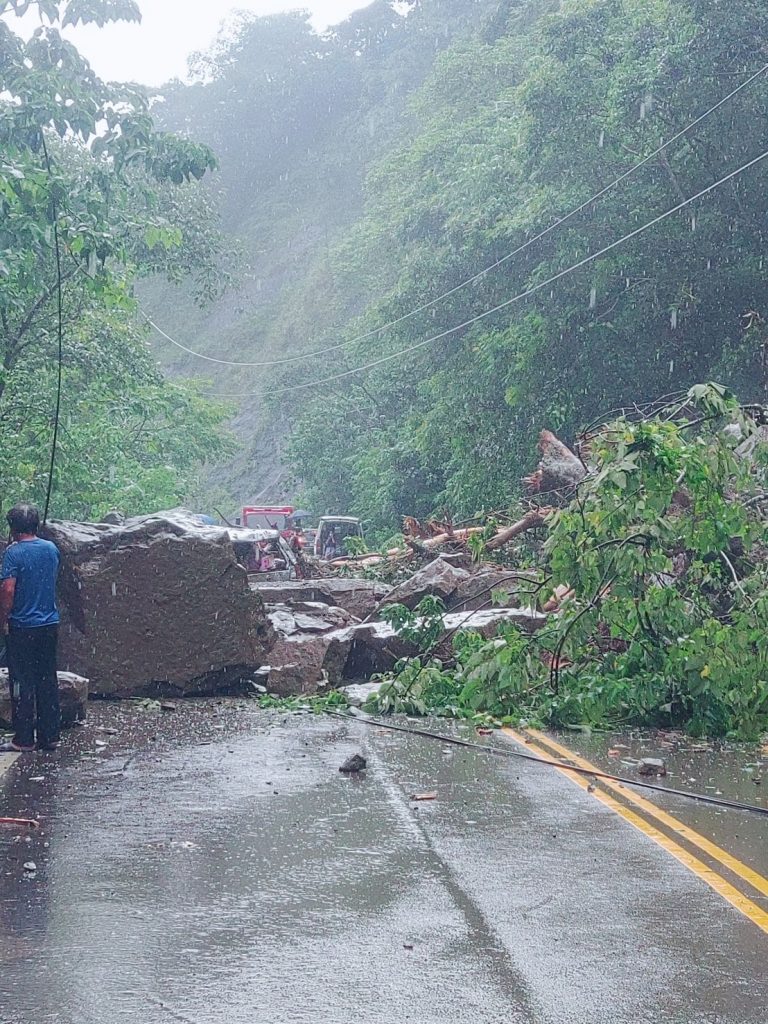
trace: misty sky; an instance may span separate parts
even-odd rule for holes
[[[264,15],[299,8],[312,12],[314,26],[320,29],[343,20],[354,10],[367,5],[364,0],[232,0],[139,0],[143,16],[142,25],[118,23],[104,27],[86,26],[66,33],[90,62],[99,76],[111,80],[133,80],[149,85],[158,85],[175,76],[184,78],[186,71],[186,58],[193,51],[207,48],[216,36],[219,25],[234,10],[245,10]],[[23,20],[26,31],[33,29],[40,21],[30,14]],[[18,30],[19,19],[8,16],[7,21]]]

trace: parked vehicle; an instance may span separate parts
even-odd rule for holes
[[[362,542],[364,538],[363,529],[360,519],[350,516],[322,516],[319,521],[314,544],[314,553],[316,557],[327,560],[344,556],[350,554],[348,541],[357,538]]]
[[[291,544],[279,531],[270,529],[252,529],[237,527],[227,531],[238,561],[249,573],[262,575],[267,573],[290,578],[296,575],[297,558]]]
[[[238,526],[251,529],[271,529],[276,530],[298,551],[303,549],[312,550],[307,544],[304,534],[303,525],[310,517],[310,513],[289,505],[279,506],[260,506],[255,505],[242,507],[241,515],[235,519]]]

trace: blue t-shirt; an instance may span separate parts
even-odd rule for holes
[[[56,583],[60,560],[58,549],[52,542],[37,538],[33,540],[16,542],[8,547],[4,554],[0,579],[12,579],[16,581],[13,605],[9,620],[10,625],[20,628],[35,628],[59,624],[59,616],[55,602]]]

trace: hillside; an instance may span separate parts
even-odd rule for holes
[[[763,258],[767,80],[763,73],[768,10],[756,0],[733,7],[718,0],[530,0],[496,5],[421,3],[405,17],[377,3],[319,42],[298,15],[245,23],[238,35],[200,62],[200,84],[168,90],[163,117],[210,143],[221,158],[221,206],[225,226],[244,243],[248,268],[242,287],[205,317],[156,294],[157,319],[186,341],[219,358],[270,359],[340,345],[322,355],[280,367],[214,371],[219,393],[253,393],[320,380],[382,360],[369,370],[272,398],[241,398],[235,425],[248,444],[235,465],[219,473],[243,497],[289,494],[288,474],[300,475],[312,508],[355,511],[384,533],[403,515],[445,510],[459,516],[510,503],[532,458],[536,435],[545,425],[569,439],[580,426],[616,407],[685,389],[698,380],[717,379],[751,401],[766,397]],[[202,363],[173,355],[174,370],[201,375]],[[285,450],[283,471],[276,467],[277,450]]]
[[[400,13],[379,0],[321,37],[314,33],[304,13],[242,19],[237,31],[192,63],[199,80],[192,85],[171,84],[154,110],[165,126],[210,144],[221,164],[213,182],[224,227],[239,255],[240,279],[222,300],[203,308],[192,302],[188,290],[156,282],[143,285],[143,303],[161,328],[189,347],[218,358],[245,361],[269,360],[321,347],[382,292],[383,282],[361,265],[353,276],[340,276],[338,245],[363,212],[365,178],[370,166],[394,143],[416,130],[407,102],[430,72],[438,53],[482,24],[496,5],[486,0],[457,0],[400,5]],[[243,501],[261,494],[265,500],[291,496],[293,467],[279,462],[294,410],[269,407],[260,399],[238,398],[234,426],[244,446],[232,462],[213,471],[213,479]],[[184,354],[155,334],[154,345],[171,374],[208,378],[217,393],[259,392],[269,388],[276,376],[270,368],[241,369],[211,364]],[[299,365],[313,376],[318,366],[311,358]]]

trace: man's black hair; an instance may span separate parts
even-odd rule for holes
[[[40,524],[40,514],[38,509],[35,505],[29,504],[20,504],[13,507],[7,514],[7,521],[11,530],[14,535],[37,535]]]

